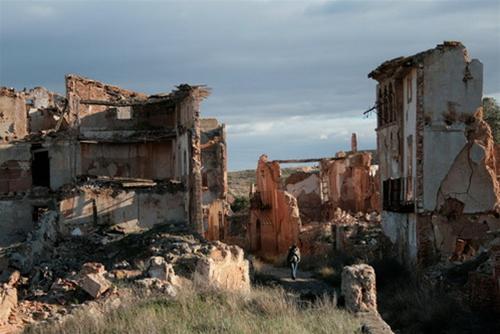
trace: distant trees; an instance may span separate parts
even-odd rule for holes
[[[488,123],[492,131],[493,136],[495,143],[500,143],[500,105],[498,105],[495,99],[490,97],[485,97],[482,102],[483,106],[483,116],[484,120]]]

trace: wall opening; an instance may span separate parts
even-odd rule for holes
[[[32,182],[33,186],[50,187],[50,162],[48,150],[41,148],[41,145],[32,145]]]
[[[225,228],[224,223],[224,217],[223,213],[219,211],[218,215],[219,227],[219,239],[217,240],[224,240],[224,232]]]
[[[261,248],[261,221],[258,219],[257,218],[256,225],[256,250],[260,250]]]

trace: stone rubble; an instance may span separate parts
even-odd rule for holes
[[[187,231],[179,231],[178,226],[158,225],[150,230],[130,235],[110,234],[101,228],[81,236],[57,236],[57,242],[52,245],[49,257],[40,257],[39,261],[32,261],[32,271],[22,276],[16,271],[18,278],[3,285],[1,291],[1,318],[0,333],[4,330],[22,329],[26,324],[36,323],[40,321],[61,321],[81,307],[89,307],[94,310],[102,310],[103,305],[115,305],[129,285],[137,287],[147,295],[159,293],[168,298],[175,298],[180,291],[191,287],[203,289],[207,287],[245,293],[250,290],[249,263],[244,258],[243,250],[236,246],[229,246],[219,242],[209,242],[195,236]],[[11,249],[3,256],[16,259],[20,256],[13,256],[27,249],[23,245]],[[11,265],[17,265],[17,261],[11,261]],[[101,241],[108,238],[108,242]]]

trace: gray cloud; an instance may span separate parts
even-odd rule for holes
[[[217,117],[228,124],[229,137],[230,169],[253,167],[260,153],[269,153],[271,157],[319,155],[326,156],[346,147],[352,131],[362,132],[360,141],[367,147],[375,148],[374,118],[364,120],[361,113],[373,104],[375,83],[366,77],[367,73],[386,59],[415,53],[433,47],[444,40],[461,40],[468,48],[473,57],[481,59],[485,66],[485,94],[500,94],[500,3],[496,1],[460,1],[185,1],[181,2],[139,1],[98,1],[6,1],[0,2],[0,84],[19,88],[41,85],[62,92],[65,73],[77,73],[96,79],[149,93],[171,90],[178,83],[204,83],[213,88],[213,95],[206,100],[202,110],[204,115]]]

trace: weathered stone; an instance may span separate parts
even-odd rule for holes
[[[206,258],[201,258],[198,262],[194,274],[194,285],[199,288],[204,289],[211,289],[224,290],[244,293],[250,291],[249,263],[244,257],[243,250],[237,246],[230,246],[220,243],[216,243]]]
[[[21,246],[19,250],[10,256],[10,265],[18,269],[23,273],[27,273],[31,271],[32,267],[40,261],[46,258],[51,254],[51,250],[58,237],[59,231],[58,221],[59,217],[58,213],[54,211],[48,211],[41,216],[38,222],[36,229],[28,236],[28,240]]]
[[[84,275],[87,274],[104,274],[106,271],[105,266],[101,263],[93,262],[89,262],[84,264],[83,263],[80,273]]]
[[[17,290],[15,284],[20,280],[20,275],[18,271],[11,274],[7,282],[0,286],[0,325],[7,323],[13,309],[17,306],[18,300]]]
[[[174,270],[172,265],[166,262],[164,258],[160,256],[150,257],[149,262],[148,275],[152,278],[156,278],[163,281],[170,281],[174,280],[175,274]]]
[[[345,304],[347,309],[352,312],[377,312],[376,281],[375,272],[372,266],[364,264],[358,264],[360,265],[347,266],[343,268],[342,275],[341,290],[342,294],[345,298]]]
[[[259,159],[256,175],[257,183],[257,191],[251,200],[251,211],[250,224],[247,229],[247,236],[251,250],[271,255],[285,254],[291,245],[298,242],[298,238],[301,225],[301,221],[297,201],[294,196],[285,191],[281,190],[280,179],[281,173],[279,163],[272,161],[268,161],[267,155],[262,155]]]
[[[79,286],[85,291],[94,298],[98,298],[111,287],[111,283],[105,278],[100,274],[96,274],[93,273],[89,274],[85,274],[81,280]]]

